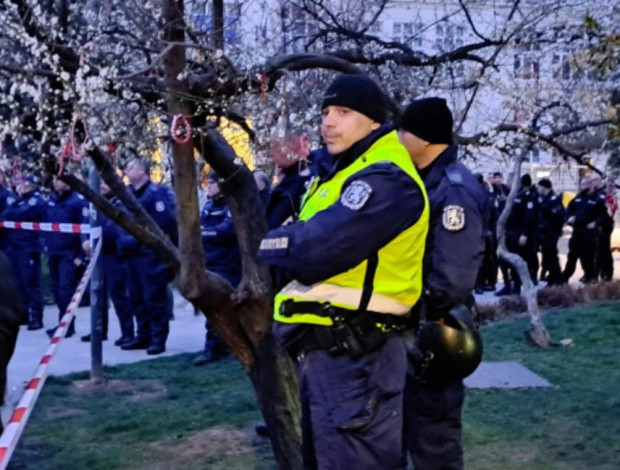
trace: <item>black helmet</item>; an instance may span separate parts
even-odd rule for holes
[[[435,382],[462,379],[472,374],[481,362],[483,349],[480,335],[473,321],[470,310],[463,305],[452,308],[441,320],[424,323],[418,332],[417,341],[418,348],[425,358],[419,366],[418,374],[423,381]]]

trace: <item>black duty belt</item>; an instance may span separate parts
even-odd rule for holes
[[[298,301],[291,299],[286,299],[280,304],[279,313],[285,317],[290,317],[296,314],[313,314],[318,316],[327,317],[334,319],[350,319],[363,314],[369,317],[373,321],[388,329],[388,330],[405,328],[408,324],[408,318],[404,316],[399,316],[371,311],[363,311],[347,309],[335,306],[328,302],[308,301]]]
[[[309,325],[307,332],[299,341],[289,347],[289,352],[294,358],[298,358],[313,350],[320,349],[326,350],[330,355],[337,355],[345,353],[354,358],[373,351],[377,349],[385,343],[390,334],[400,332],[406,327],[407,319],[402,317],[374,312],[350,310],[334,306],[327,302],[299,301],[288,299],[280,305],[280,314],[289,317],[297,313],[313,314],[324,317],[330,317],[334,324],[330,326]]]

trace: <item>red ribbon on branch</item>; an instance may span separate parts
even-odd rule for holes
[[[75,162],[82,162],[86,154],[85,147],[88,140],[88,133],[85,120],[80,113],[73,120],[71,130],[56,157],[59,167],[58,175],[61,175],[64,169],[65,161],[68,160]],[[76,126],[78,122],[81,122],[85,135],[84,141],[78,145],[75,138]]]
[[[179,144],[185,144],[189,142],[191,138],[192,132],[191,126],[188,120],[185,116],[181,114],[176,114],[173,119],[171,129],[171,136],[174,141]],[[180,126],[184,127],[181,131]]]

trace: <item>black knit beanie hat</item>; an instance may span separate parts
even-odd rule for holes
[[[452,144],[452,137],[453,118],[444,98],[433,97],[416,100],[409,104],[403,113],[398,127],[432,144]]]
[[[219,177],[216,171],[212,169],[208,172],[207,176],[207,180],[210,181],[218,182],[219,178]]]
[[[350,75],[344,74],[337,77],[328,88],[325,94],[322,105],[322,109],[328,106],[343,106],[359,112],[376,122],[383,123],[387,121],[388,117],[388,99],[386,95],[372,79],[367,76],[359,74],[354,74]]]
[[[549,189],[552,189],[552,184],[550,180],[546,178],[543,178],[539,180],[538,185],[539,186]]]

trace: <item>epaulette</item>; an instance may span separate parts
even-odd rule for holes
[[[460,185],[464,184],[464,178],[461,172],[456,168],[452,167],[453,168],[446,168],[445,172],[448,179],[451,185]]]

